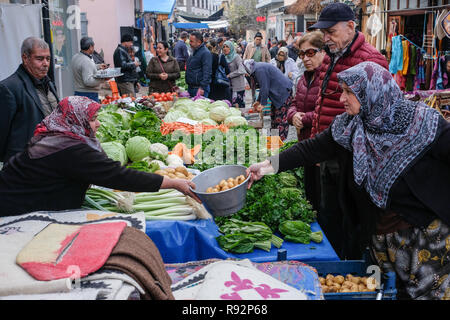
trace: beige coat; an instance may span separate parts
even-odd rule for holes
[[[243,60],[253,59],[252,58],[256,50],[254,43],[255,42],[252,42],[248,44],[244,53]],[[261,62],[270,62],[271,60],[271,56],[267,46],[266,46],[262,44],[261,47],[262,58]]]

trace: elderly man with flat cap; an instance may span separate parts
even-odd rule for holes
[[[337,74],[364,61],[371,61],[379,64],[387,69],[388,65],[385,57],[366,41],[364,35],[356,30],[356,25],[354,12],[348,5],[341,3],[332,3],[322,10],[317,23],[311,26],[309,30],[319,29],[324,33],[325,49],[327,54],[324,58],[320,72],[320,91],[315,111],[312,132],[312,137],[328,128],[336,116],[345,112],[345,107],[340,101],[342,90],[338,82]],[[361,252],[352,245],[358,240],[349,238],[356,233],[357,223],[353,221],[342,213],[337,199],[339,167],[336,160],[321,162],[320,169],[321,193],[321,202],[318,219],[319,223],[341,259],[348,258],[356,259],[361,258]]]

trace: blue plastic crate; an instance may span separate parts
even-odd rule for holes
[[[380,294],[382,300],[396,300],[396,296],[397,292],[395,283],[396,281],[396,277],[394,272],[389,272],[381,275],[382,290],[377,290],[373,292],[349,293],[324,293],[325,300],[376,300],[378,295]],[[366,276],[372,276],[366,272],[369,265],[363,260],[346,260],[344,261],[327,261],[309,262],[308,264],[316,269],[320,277],[324,277],[328,274],[337,275],[343,275],[344,277],[348,274],[361,277]]]

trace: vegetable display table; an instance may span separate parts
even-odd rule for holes
[[[294,243],[285,241],[280,249],[272,246],[271,252],[267,252],[256,248],[254,252],[246,254],[235,254],[229,253],[220,248],[215,238],[220,235],[218,228],[213,220],[193,220],[191,221],[147,221],[146,226],[146,233],[153,241],[158,248],[165,263],[182,263],[216,258],[221,259],[235,258],[236,259],[249,259],[253,262],[257,263],[277,261],[278,255],[278,250],[285,249],[287,253],[287,260],[295,260],[303,262],[318,261],[339,261],[338,257],[325,235],[322,242],[318,244],[313,242],[307,245]],[[311,228],[313,232],[322,230],[317,223],[312,223]]]

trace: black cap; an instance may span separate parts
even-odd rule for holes
[[[129,34],[124,34],[123,36],[122,34],[121,40],[122,44],[124,42],[133,42],[133,36]]]
[[[308,28],[308,30],[321,29],[325,29],[329,28],[333,26],[337,23],[342,21],[346,21],[355,20],[355,16],[353,11],[349,5],[342,3],[332,3],[323,9],[319,17],[318,22]]]
[[[257,37],[263,38],[262,34],[260,33],[262,32],[258,32],[256,33],[254,38],[258,38]]]

